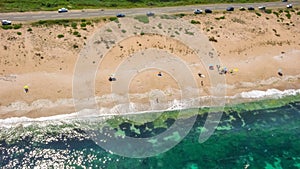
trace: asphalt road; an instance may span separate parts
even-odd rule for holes
[[[58,13],[57,11],[43,12],[28,12],[4,13],[0,13],[0,20],[6,19],[13,21],[32,21],[45,20],[56,19],[79,18],[99,17],[110,16],[114,16],[118,13],[123,13],[127,16],[134,15],[145,15],[147,11],[151,11],[157,14],[184,13],[192,13],[196,9],[202,9],[209,8],[213,10],[225,10],[228,6],[232,6],[236,8],[244,7],[246,8],[252,6],[256,8],[259,6],[266,6],[266,8],[285,8],[287,4],[291,3],[295,6],[300,6],[300,0],[291,0],[288,2],[281,2],[280,0],[277,2],[255,3],[231,4],[214,4],[204,5],[182,6],[172,7],[150,8],[142,8],[120,9],[111,9],[103,10],[99,9],[99,10],[95,9],[91,10],[71,10],[66,13]]]

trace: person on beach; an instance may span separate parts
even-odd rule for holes
[[[29,92],[29,89],[28,85],[26,85],[22,88],[24,88],[24,92],[27,93]]]

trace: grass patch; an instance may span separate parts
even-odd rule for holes
[[[112,21],[117,21],[119,19],[116,17],[110,17],[109,20]]]
[[[13,24],[13,29],[20,29],[22,26],[22,24]]]
[[[233,21],[231,22],[241,23],[239,24],[243,24],[247,23],[243,20],[239,18],[235,18],[231,19]]]
[[[219,20],[225,19],[225,16],[222,16],[214,19]]]
[[[86,23],[82,23],[79,25],[83,28],[85,28],[87,24]]]
[[[138,20],[140,22],[145,23],[149,23],[149,19],[148,16],[144,15],[138,15],[140,16],[135,16],[134,19]]]
[[[64,36],[63,34],[60,34],[56,37],[61,38],[65,37]]]
[[[14,27],[11,25],[2,25],[2,29],[6,30],[11,29]]]
[[[165,15],[160,15],[160,18],[163,19],[175,19],[178,17],[175,15],[169,15],[163,14]]]
[[[191,24],[200,24],[200,21],[192,20],[191,19]]]
[[[272,10],[271,9],[267,9],[266,8],[265,13],[270,14],[272,13]]]
[[[272,13],[277,16],[278,17],[279,17],[279,13],[275,11]]]

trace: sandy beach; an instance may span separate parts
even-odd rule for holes
[[[86,30],[80,29],[80,22],[77,29],[57,25],[34,27],[25,22],[20,30],[0,30],[1,41],[0,66],[0,118],[19,117],[25,116],[32,118],[71,113],[76,111],[72,101],[73,79],[75,66],[83,48],[88,44],[90,40],[108,21],[103,21],[86,26]],[[281,90],[300,88],[300,15],[295,14],[300,10],[290,11],[291,18],[286,17],[286,12],[280,13],[278,8],[273,10],[279,13],[278,17],[274,14],[269,14],[259,11],[260,17],[255,12],[243,11],[236,11],[232,13],[226,13],[220,12],[209,15],[188,15],[181,18],[188,22],[192,20],[200,22],[192,25],[198,28],[200,33],[208,37],[210,45],[214,48],[220,61],[220,67],[228,70],[226,74],[220,74],[226,81],[226,96],[233,96],[243,92],[258,90],[276,89]],[[210,70],[208,66],[200,62],[195,54],[185,45],[171,37],[137,33],[137,35],[127,38],[116,44],[103,56],[101,63],[96,63],[98,67],[95,77],[95,88],[94,93],[99,107],[111,107],[116,104],[111,101],[112,83],[117,83],[119,79],[114,82],[107,79],[114,74],[115,70],[121,63],[130,62],[134,54],[152,49],[162,49],[186,62],[189,67],[197,85],[201,97],[211,95],[211,80],[210,71],[217,72],[217,67],[213,64],[214,70]],[[152,104],[148,102],[166,103],[182,97],[178,80],[167,72],[154,68],[139,72],[131,80],[128,89],[132,102],[144,104]],[[29,92],[25,93],[23,88],[24,84],[29,86]],[[175,76],[178,78],[184,78],[186,74]],[[73,35],[75,31],[79,33],[80,37]],[[58,34],[64,34],[63,38],[58,38]],[[199,77],[199,73],[204,74],[203,78]],[[234,69],[239,71],[230,73]],[[27,30],[32,27],[32,31]],[[21,31],[21,35],[16,34]],[[282,73],[281,77],[278,72]],[[164,95],[163,99],[159,98]]]

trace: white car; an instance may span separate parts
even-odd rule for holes
[[[68,12],[68,9],[66,8],[60,8],[59,10],[58,8],[58,13],[61,13]]]
[[[8,20],[3,20],[1,21],[2,25],[11,25],[12,22]]]
[[[288,4],[287,7],[288,8],[292,8],[294,6],[292,4]]]

